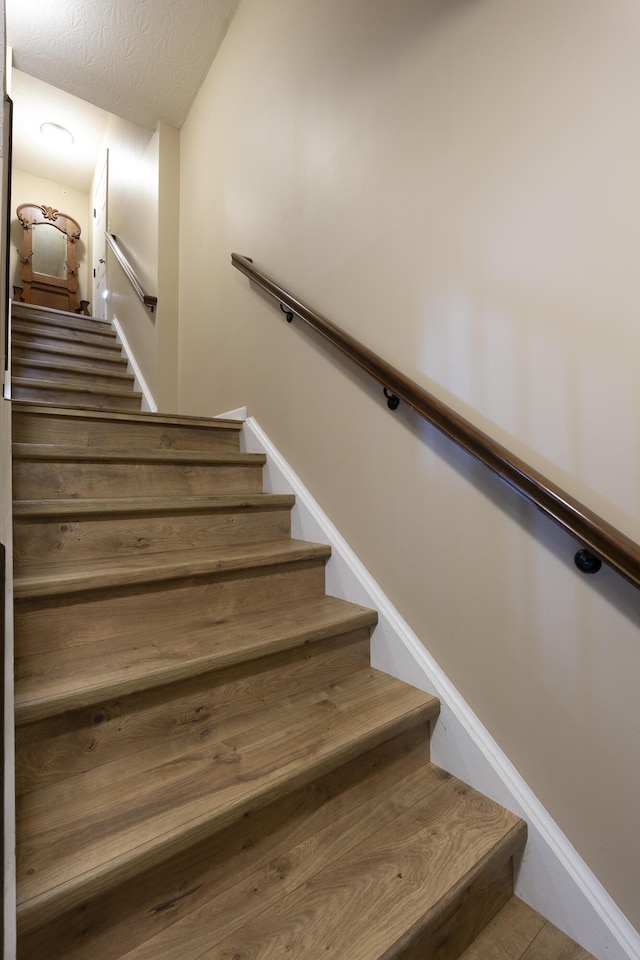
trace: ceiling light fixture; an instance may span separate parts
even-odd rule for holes
[[[46,122],[40,125],[40,130],[42,134],[49,142],[58,146],[71,146],[74,142],[74,138],[70,131],[64,127],[56,123],[50,122]]]

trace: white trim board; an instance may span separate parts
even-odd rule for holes
[[[326,569],[326,589],[329,594],[377,609],[379,620],[372,636],[371,654],[373,666],[439,697],[442,709],[431,734],[431,755],[434,762],[519,815],[529,824],[526,850],[516,880],[515,893],[600,960],[640,960],[640,936],[630,924],[504,754],[392,604],[253,417],[245,420],[240,443],[244,451],[265,453],[264,488],[267,493],[294,493],[297,499],[292,515],[292,537],[331,544],[332,554]]]
[[[127,359],[129,372],[133,373],[135,378],[134,383],[135,389],[140,391],[143,395],[142,404],[142,410],[155,413],[158,412],[158,407],[149,388],[127,340],[122,327],[116,316],[114,316],[111,321],[116,332],[119,341],[121,345],[123,354]]]
[[[213,419],[219,419],[243,421],[247,421],[247,410],[246,406],[242,406],[216,415]]]

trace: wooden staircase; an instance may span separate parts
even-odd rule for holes
[[[429,726],[438,713],[437,700],[369,667],[369,633],[376,620],[374,612],[324,595],[326,546],[290,540],[291,497],[262,493],[262,456],[239,453],[239,423],[143,413],[112,331],[99,321],[14,304],[13,323],[14,537],[16,644],[18,911],[20,960],[282,960],[431,960],[516,960],[587,960],[587,954],[512,895],[514,863],[524,847],[526,827],[519,819],[428,761]]]

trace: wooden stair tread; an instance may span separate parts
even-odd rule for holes
[[[75,336],[73,331],[48,327],[44,323],[40,325],[26,321],[12,321],[12,336],[14,332],[21,335],[20,339],[28,338],[29,344],[34,345],[42,340],[51,341],[56,344],[81,345],[107,352],[113,352],[120,355],[122,347],[113,335],[105,336],[103,334],[80,331]]]
[[[369,666],[369,635],[377,620],[376,612],[323,594],[323,572],[329,546],[290,540],[292,496],[264,494],[260,471],[267,457],[239,452],[240,422],[144,412],[113,328],[88,318],[16,304],[13,317],[14,353],[14,555],[19,956],[23,960],[49,955],[72,960],[277,960],[288,954],[299,960],[423,960],[589,960],[589,955],[513,897],[513,859],[523,848],[527,829],[520,819],[428,763],[428,730],[440,707],[436,699]]]
[[[246,923],[252,909],[262,911],[360,841],[373,834],[418,800],[433,792],[449,776],[426,761],[423,728],[416,727],[283,797],[254,816],[250,816],[196,848],[183,852],[163,866],[118,887],[105,897],[56,918],[51,925],[22,939],[26,957],[39,959],[46,954],[78,960],[111,960],[148,942],[166,951],[173,941],[176,957],[184,960],[183,950],[198,958],[211,942],[212,916],[221,938],[237,927],[236,914],[240,914]],[[116,936],[103,924],[105,915],[112,918]]]
[[[144,627],[118,644],[109,639],[25,657],[18,656],[16,662],[16,723],[21,724],[85,706],[234,665],[359,629],[373,627],[378,619],[374,611],[329,596],[284,604],[278,610],[255,613],[217,622],[214,618],[185,634],[175,623],[166,620],[153,625],[146,636]]]
[[[26,334],[22,336],[15,332],[12,336],[12,352],[14,356],[18,356],[24,351],[35,351],[56,357],[74,358],[89,361],[99,361],[117,366],[128,363],[126,359],[120,352],[107,352],[101,349],[93,350],[89,347],[85,347],[81,344],[74,345],[74,341],[69,341],[64,344],[58,343],[47,344],[43,343],[35,344]],[[14,353],[17,348],[18,354]]]
[[[89,403],[78,402],[73,404],[68,400],[63,401],[58,397],[54,399],[45,399],[29,397],[16,397],[12,396],[11,403],[22,402],[37,405],[42,408],[43,412],[50,408],[59,408],[63,402],[66,410],[71,411],[75,410],[81,413],[97,411],[112,414],[118,413],[122,414],[131,413],[135,414],[139,412],[137,405],[135,409],[121,406],[110,406],[105,403],[98,405],[97,402]]]
[[[132,383],[135,379],[134,375],[126,371],[126,369],[113,371],[92,367],[90,359],[83,363],[79,362],[57,361],[30,360],[17,357],[12,357],[12,369],[19,367],[31,367],[42,370],[44,374],[50,371],[56,373],[60,371],[71,374],[85,374],[104,379],[108,378],[126,381]],[[126,360],[120,360],[121,365],[126,368]],[[22,376],[21,379],[30,379]],[[44,375],[42,379],[47,379]]]
[[[17,574],[14,579],[14,594],[15,598],[50,596],[70,592],[164,581],[202,576],[247,568],[265,567],[277,564],[317,558],[327,559],[331,552],[328,546],[304,541],[288,540],[203,550],[192,549],[150,556],[118,557],[115,561],[109,558],[96,560],[88,570],[86,562],[58,566],[53,570],[47,565],[40,568],[33,564],[28,573]]]
[[[160,424],[194,426],[219,430],[241,431],[243,425],[242,421],[175,414],[140,411],[131,412],[96,410],[80,410],[74,407],[63,406],[52,404],[44,406],[30,401],[12,400],[12,408],[18,413],[27,413],[38,414],[44,417],[57,417],[114,421],[155,422]]]
[[[266,722],[259,709],[251,716],[248,726],[219,742],[211,742],[197,730],[193,742],[163,745],[24,796],[18,820],[28,817],[32,836],[22,841],[22,856],[19,866],[20,916],[33,912],[48,916],[114,884],[236,821],[246,810],[254,810],[334,767],[429,718],[437,711],[437,700],[370,669],[349,677],[343,682],[279,702],[277,715]]]
[[[107,322],[88,318],[80,319],[79,314],[77,320],[71,323],[52,315],[46,316],[30,316],[24,313],[17,314],[14,310],[13,317],[13,323],[17,323],[24,328],[32,326],[44,326],[62,330],[76,331],[115,340],[117,335],[112,326]]]
[[[296,496],[287,494],[260,494],[231,495],[160,497],[130,497],[114,498],[15,500],[13,506],[14,517],[21,519],[32,518],[72,518],[137,514],[211,513],[218,511],[249,509],[263,510],[294,506]]]
[[[266,455],[256,453],[214,452],[172,449],[154,450],[133,450],[129,448],[93,448],[81,446],[17,443],[13,445],[13,459],[56,461],[152,463],[162,464],[167,463],[224,465],[229,464],[258,465],[263,466],[266,462]]]
[[[32,311],[14,311],[12,313],[12,325],[20,326],[30,329],[40,326],[53,328],[60,334],[81,332],[116,340],[117,334],[110,322],[87,317],[77,314],[72,317],[63,313],[62,317],[55,314],[36,314]]]
[[[595,960],[590,954],[534,910],[516,897],[512,897],[462,955],[461,960]]]
[[[357,811],[347,810],[335,825],[289,846],[266,867],[231,886],[228,894],[218,895],[127,954],[127,960],[224,960],[232,958],[267,960],[290,955],[298,960],[345,960],[394,960],[456,955],[456,945],[465,935],[455,909],[464,914],[466,892],[476,886],[483,870],[502,876],[509,871],[509,859],[523,847],[526,827],[517,818],[454,778],[437,779],[440,772],[430,763],[396,784],[396,789],[380,795],[381,815],[376,825],[375,804],[364,803]],[[213,915],[220,921],[210,924]]]
[[[99,318],[57,309],[13,300],[11,308],[13,318],[28,319],[38,319],[42,322],[51,322],[66,327],[80,325],[87,325],[90,330],[92,324],[97,327],[101,325],[108,329],[112,329],[109,321]]]
[[[102,385],[84,384],[63,380],[52,380],[17,377],[12,377],[12,386],[18,388],[25,388],[46,390],[113,397],[124,397],[138,400],[142,398],[142,394],[132,389],[124,389],[103,384]]]

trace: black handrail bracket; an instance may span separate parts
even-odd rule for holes
[[[577,540],[588,553],[588,557],[583,553],[576,563],[581,572],[595,572],[601,560],[636,587],[640,587],[640,546],[616,528],[434,396],[357,340],[293,295],[272,278],[258,269],[248,257],[232,253],[232,265],[279,302],[281,311],[292,313],[330,343],[382,386],[390,408],[395,409],[401,400],[452,441],[486,466],[506,484]]]

